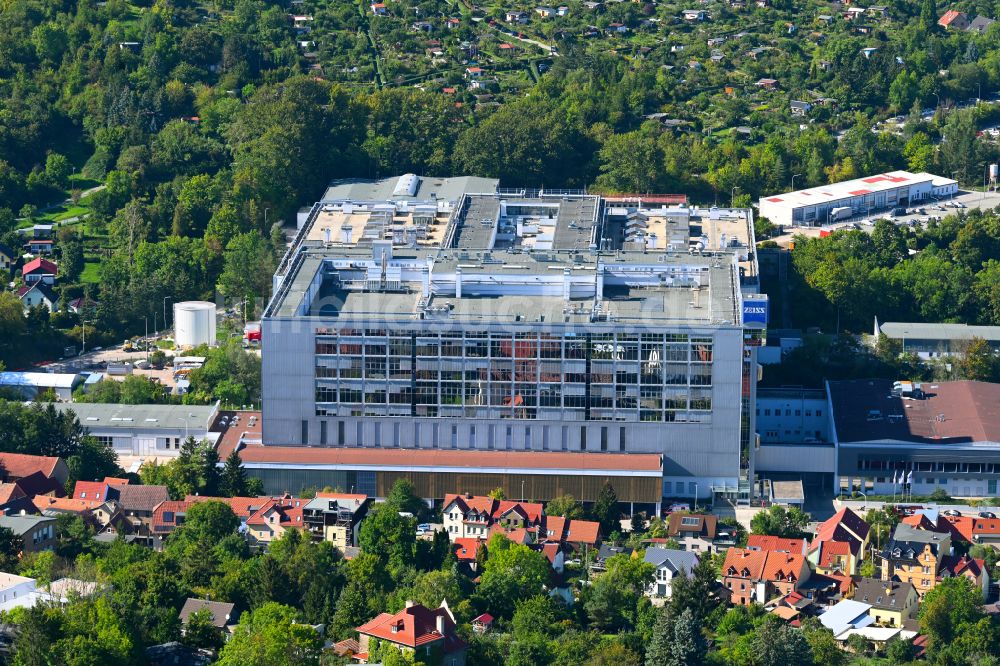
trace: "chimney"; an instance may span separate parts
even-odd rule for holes
[[[436,627],[437,633],[443,636],[445,633],[445,629],[444,614],[440,612],[436,617]]]
[[[462,298],[462,267],[457,267],[455,271],[455,298]]]
[[[410,608],[414,606],[415,602],[412,600],[410,600],[409,599],[405,601],[405,608]]]

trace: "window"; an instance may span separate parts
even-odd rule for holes
[[[816,415],[817,417],[821,417],[822,415],[822,410],[817,409],[816,411]]]
[[[624,453],[626,446],[626,427],[620,427],[619,432],[619,451]]]
[[[308,445],[308,420],[301,420],[301,444]]]
[[[328,423],[325,421],[321,421],[320,424],[321,428],[320,437],[320,444],[325,446],[327,443],[327,439]]]
[[[771,410],[769,409],[765,409],[764,411],[764,415],[767,416],[771,416]]]
[[[586,450],[587,446],[587,430],[586,426],[581,426],[580,431],[580,450]]]
[[[601,426],[601,451],[608,451],[608,430],[606,426]]]
[[[174,520],[174,513],[166,510],[163,514],[163,519],[165,523],[173,524]]]

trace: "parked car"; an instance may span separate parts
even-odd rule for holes
[[[953,517],[957,517],[963,515],[958,510],[950,509],[942,512],[943,514],[944,515]]]
[[[676,503],[668,506],[668,511],[672,513],[682,511],[690,511],[690,505],[686,503]]]
[[[991,519],[996,519],[997,515],[993,512],[987,511],[982,511],[978,513],[978,517],[982,518]]]

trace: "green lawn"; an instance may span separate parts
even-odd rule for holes
[[[101,262],[88,260],[85,263],[84,269],[81,274],[80,279],[80,283],[98,283],[100,279],[100,268]]]

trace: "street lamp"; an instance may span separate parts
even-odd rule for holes
[[[694,507],[694,511],[697,513],[698,509],[699,487],[697,482],[695,482],[695,486]]]
[[[189,438],[189,418],[193,418],[195,416],[189,413],[187,417],[178,416],[177,419],[182,420],[185,424],[185,441]]]
[[[791,190],[794,191],[794,184],[795,178],[800,176],[803,174],[793,174],[791,180]]]
[[[165,331],[167,327],[166,304],[167,300],[172,300],[172,297],[166,295],[163,299],[163,318]]]
[[[867,507],[867,494],[860,490],[857,492],[864,497],[863,511],[866,511]]]

